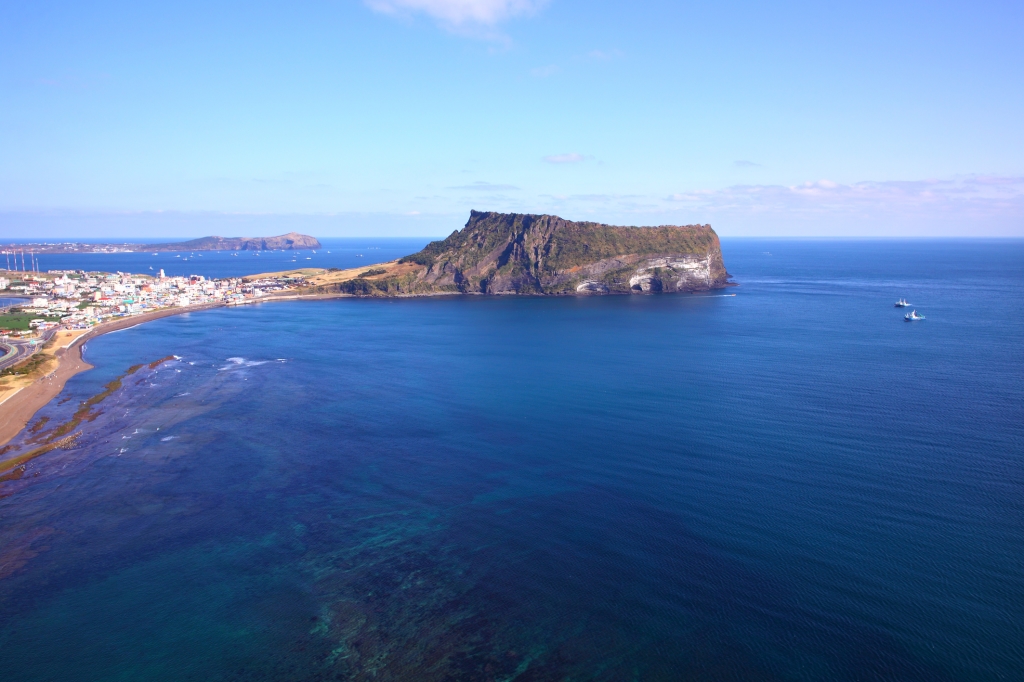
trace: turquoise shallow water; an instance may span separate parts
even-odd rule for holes
[[[1024,678],[1024,242],[777,242],[725,241],[725,262],[742,286],[712,295],[581,298],[354,300],[273,304],[176,316],[91,341],[85,354],[97,369],[73,378],[63,396],[39,414],[57,424],[129,366],[174,354],[181,359],[133,373],[74,444],[33,461],[23,477],[0,487],[0,656],[7,679],[24,680],[581,680],[991,680]],[[928,318],[908,325],[891,303],[904,295]]]

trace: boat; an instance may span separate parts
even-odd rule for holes
[[[903,308],[908,307],[911,305],[904,299],[906,298],[901,298],[895,303],[895,307],[899,308]]]
[[[908,322],[922,320],[927,319],[923,316],[918,314],[916,310],[913,310],[912,312],[906,315],[904,319]]]

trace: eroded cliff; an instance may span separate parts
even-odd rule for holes
[[[587,222],[573,222],[551,215],[507,214],[473,211],[464,228],[410,256],[361,273],[339,273],[334,277],[315,278],[314,289],[325,293],[333,291],[367,295],[404,295],[450,293],[511,294],[588,294],[702,291],[726,286],[729,276],[723,264],[718,237],[709,225],[626,227]]]

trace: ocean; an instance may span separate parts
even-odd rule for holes
[[[31,462],[21,478],[0,484],[0,668],[9,680],[1024,680],[1024,241],[723,241],[724,260],[739,286],[708,294],[592,297],[453,297],[270,303],[174,316],[91,340],[84,355],[97,369],[78,375],[31,423],[59,424],[133,365],[141,365],[99,404],[78,439]],[[892,302],[905,296],[927,320],[907,324]]]

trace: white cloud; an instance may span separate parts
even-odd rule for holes
[[[983,235],[1024,236],[1024,177],[974,175],[942,180],[892,181],[869,181],[845,184],[827,180],[810,181],[795,185],[739,185],[718,189],[681,192],[667,197],[666,205],[677,207],[675,211],[697,217],[701,221],[725,221],[738,233],[750,233],[757,230],[778,234],[823,234],[834,233],[872,235],[904,234],[960,236]]]
[[[968,176],[949,180],[890,181],[872,181],[844,184],[825,179],[791,186],[773,185],[739,185],[716,190],[699,190],[674,194],[669,197],[670,201],[700,205],[712,210],[742,210],[755,212],[850,213],[882,209],[892,212],[949,211],[976,214],[1019,212],[1024,208],[1024,177]]]
[[[618,49],[605,50],[595,49],[586,53],[585,58],[594,61],[609,61],[623,56],[623,52]]]
[[[508,184],[494,184],[483,181],[478,181],[468,185],[456,186],[450,187],[447,189],[482,191],[510,191],[519,190],[520,188],[516,186]]]
[[[492,26],[511,18],[534,13],[544,5],[547,0],[364,0],[372,10],[392,15],[411,14],[424,14],[444,24],[454,28],[473,25]]]
[[[748,184],[727,187],[696,189],[670,195],[568,192],[532,195],[529,191],[505,197],[504,210],[549,213],[572,219],[590,219],[612,224],[641,225],[710,223],[724,236],[983,237],[1024,237],[1024,176],[973,176],[910,181],[872,181],[845,183],[825,179],[790,185]]]
[[[586,160],[590,157],[576,153],[565,153],[542,157],[544,161],[550,163],[557,164],[578,163]]]

